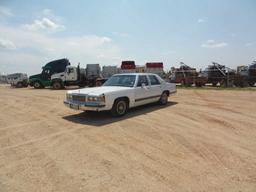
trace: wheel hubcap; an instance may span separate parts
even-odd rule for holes
[[[166,94],[163,94],[162,96],[162,100],[161,98],[162,103],[166,103],[168,98]]]
[[[118,114],[124,114],[126,110],[126,103],[124,101],[120,101],[117,105],[117,110]]]

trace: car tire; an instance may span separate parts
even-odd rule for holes
[[[36,81],[36,83],[35,81],[33,85],[35,89],[39,89],[43,87],[42,86],[40,82]]]
[[[167,92],[163,92],[159,100],[160,105],[166,105],[168,102],[168,93]]]
[[[111,112],[112,116],[116,117],[120,117],[125,115],[127,113],[128,109],[128,102],[124,99],[117,99],[114,103],[112,107]]]

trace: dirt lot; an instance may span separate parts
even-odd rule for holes
[[[0,192],[17,191],[46,191],[140,191],[231,191],[256,191],[256,91],[194,90],[179,90],[175,96],[171,97],[168,106],[162,107],[151,105],[131,110],[128,115],[122,118],[113,118],[107,113],[84,113],[66,108],[62,104],[64,97],[65,91],[37,90],[31,88],[15,89],[0,85]]]

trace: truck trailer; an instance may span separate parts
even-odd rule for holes
[[[53,74],[51,77],[51,86],[55,89],[61,89],[65,87],[66,86],[76,86],[83,87],[87,86],[91,87],[103,85],[102,84],[107,80],[101,77],[100,68],[99,64],[87,64],[87,68],[80,68],[80,65],[76,66],[78,67],[72,66],[67,66],[64,72]]]
[[[102,74],[103,78],[109,78],[113,75],[118,73],[118,69],[117,66],[103,66],[102,69]]]
[[[149,62],[145,64],[145,72],[148,73],[153,73],[159,75],[161,77],[163,77],[164,73],[163,67],[163,63],[161,62]]]
[[[136,72],[136,68],[135,61],[122,61],[121,66],[120,73],[134,73]]]

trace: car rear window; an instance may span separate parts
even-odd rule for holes
[[[140,75],[138,80],[137,87],[138,87],[142,86],[143,82],[147,87],[148,85],[148,80],[146,75]]]
[[[149,80],[150,78],[151,85],[159,85],[160,83],[156,76],[152,75],[149,75]]]

